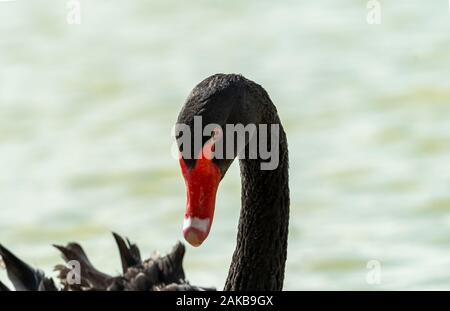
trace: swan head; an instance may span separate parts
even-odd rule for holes
[[[241,75],[230,75],[218,74],[205,79],[196,86],[188,97],[179,115],[175,128],[178,150],[180,154],[179,161],[186,186],[187,198],[186,211],[184,216],[183,233],[185,240],[194,246],[200,246],[206,239],[210,231],[213,220],[216,200],[216,194],[221,180],[225,175],[240,150],[235,142],[229,142],[227,125],[255,123],[254,117],[258,115],[253,106],[246,105],[242,96],[242,90],[247,82]]]

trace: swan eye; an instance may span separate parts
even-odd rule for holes
[[[205,143],[204,150],[204,154],[208,159],[212,159],[216,150],[216,142],[217,142],[223,137],[223,133],[221,128],[220,127],[216,127],[213,131],[210,139]]]
[[[215,148],[215,142],[213,138],[210,139],[210,140],[205,143],[200,154],[199,159],[203,159],[212,160],[214,156]]]

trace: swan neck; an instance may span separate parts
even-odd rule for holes
[[[242,187],[242,206],[238,230],[237,243],[224,290],[281,290],[283,285],[285,265],[287,254],[287,248],[289,213],[288,153],[285,133],[280,124],[280,157],[278,167],[274,170],[260,170],[260,160],[240,160]]]

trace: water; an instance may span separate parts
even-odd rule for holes
[[[119,259],[109,232],[113,230],[128,236],[140,245],[145,256],[156,250],[166,253],[180,236],[185,201],[184,184],[176,161],[170,157],[171,139],[170,132],[182,103],[193,86],[202,79],[216,72],[241,73],[263,85],[277,106],[289,137],[291,164],[291,220],[285,289],[450,289],[450,121],[450,83],[448,79],[450,15],[446,1],[383,1],[382,25],[367,25],[365,1],[320,1],[316,3],[256,1],[198,1],[194,4],[171,1],[82,1],[82,25],[67,25],[65,1],[17,1],[0,4],[0,241],[31,263],[51,272],[53,264],[60,262],[59,255],[49,244],[76,240],[83,244],[94,263],[111,273],[120,272]],[[222,288],[234,248],[240,201],[239,170],[235,164],[221,186],[212,233],[206,243],[199,249],[188,247],[185,263],[186,275],[193,284]],[[369,284],[366,280],[370,260],[381,264],[381,284]]]

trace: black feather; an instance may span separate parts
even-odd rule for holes
[[[0,281],[0,292],[9,291],[11,290],[4,284]]]
[[[38,290],[41,283],[45,277],[43,272],[35,269],[30,266],[21,260],[12,253],[7,249],[0,244],[0,255],[2,258],[6,268],[8,277],[14,286],[15,289],[19,291],[33,291]]]
[[[112,233],[118,247],[121,259],[123,274],[131,267],[138,265],[142,263],[141,257],[139,249],[136,244],[132,244],[128,239],[124,240],[121,236],[114,232]]]

